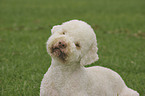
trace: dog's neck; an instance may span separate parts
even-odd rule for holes
[[[59,70],[59,71],[64,72],[71,73],[77,71],[75,70],[79,70],[83,69],[84,66],[83,66],[78,62],[69,63],[65,63],[65,64],[56,60],[53,60],[52,58],[51,67]]]

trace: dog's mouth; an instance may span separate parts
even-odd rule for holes
[[[51,49],[51,53],[55,56],[64,61],[66,61],[66,59],[67,55],[65,51],[67,50],[65,49],[64,49],[57,47],[52,47]]]

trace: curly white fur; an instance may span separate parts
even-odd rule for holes
[[[97,43],[95,34],[92,28],[86,23],[82,21],[76,20],[73,20],[66,22],[61,25],[54,26],[51,31],[52,31],[52,35],[50,37],[47,42],[47,50],[50,55],[52,58],[51,66],[50,67],[44,76],[44,77],[41,83],[40,92],[40,96],[139,96],[139,94],[135,91],[127,87],[121,77],[115,72],[110,69],[98,66],[86,68],[82,65],[87,65],[93,63],[93,62],[98,60],[97,47]]]

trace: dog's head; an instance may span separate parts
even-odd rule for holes
[[[67,64],[68,63],[80,62],[83,65],[87,65],[93,63],[93,62],[98,60],[97,49],[98,51],[96,37],[94,32],[90,25],[82,21],[76,20],[72,20],[67,22],[66,22],[61,25],[54,26],[51,31],[52,33],[52,34],[48,40],[47,43],[47,50],[50,55],[53,59],[59,60],[59,61]]]

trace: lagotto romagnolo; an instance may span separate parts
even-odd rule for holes
[[[66,22],[61,25],[57,25],[53,27],[51,31],[52,33],[47,42],[47,50],[50,55],[52,59],[50,68],[48,70],[44,76],[44,77],[41,83],[40,92],[40,96],[139,96],[139,94],[135,91],[127,87],[120,75],[110,69],[98,66],[96,66],[85,68],[84,65],[88,65],[98,60],[98,56],[97,51],[98,51],[97,44],[96,36],[91,26],[84,22],[79,20],[73,20]]]

